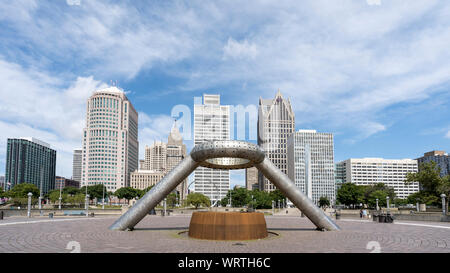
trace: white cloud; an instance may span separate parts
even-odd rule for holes
[[[189,14],[178,13],[179,22],[173,20],[177,18],[164,17],[157,6],[145,9],[151,14],[142,14],[140,10],[125,3],[93,1],[84,1],[78,6],[71,6],[62,4],[39,2],[30,2],[31,9],[24,2],[15,8],[0,7],[0,14],[11,14],[2,18],[13,29],[21,35],[26,42],[23,46],[31,45],[40,49],[36,58],[32,60],[33,64],[39,63],[43,55],[53,63],[54,61],[71,63],[71,68],[108,77],[123,76],[129,79],[134,77],[142,68],[149,68],[159,62],[166,62],[177,61],[185,58],[194,45],[194,41],[187,35],[185,25],[180,24],[184,17],[186,22],[190,22]],[[51,15],[41,16],[50,10],[54,10]],[[16,39],[13,43],[19,43]]]
[[[145,147],[146,145],[150,146],[154,141],[161,141],[166,142],[169,134],[172,128],[174,121],[170,116],[166,115],[153,115],[149,116],[143,112],[139,112],[139,146],[140,159],[144,159],[145,155]]]
[[[445,138],[449,138],[450,140],[450,130],[446,133]]]
[[[0,95],[2,99],[0,103],[0,110],[2,114],[0,118],[0,139],[2,144],[6,145],[6,138],[31,136],[41,139],[57,150],[57,174],[70,177],[72,173],[72,150],[81,146],[82,130],[85,126],[86,104],[87,99],[93,91],[105,85],[99,81],[94,80],[92,76],[88,77],[79,77],[66,88],[62,86],[64,79],[49,76],[48,73],[31,69],[26,69],[19,65],[5,61],[0,57]],[[6,146],[0,146],[0,158],[5,158]]]
[[[227,44],[225,45],[223,49],[224,53],[224,59],[231,58],[235,59],[244,58],[255,58],[258,52],[256,46],[253,44],[249,44],[247,40],[244,40],[244,41],[240,43],[236,41],[230,37],[228,40]]]

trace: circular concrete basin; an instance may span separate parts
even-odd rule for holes
[[[217,240],[250,240],[266,238],[268,235],[265,219],[263,213],[251,212],[193,212],[190,223],[189,230],[189,237],[198,239]]]

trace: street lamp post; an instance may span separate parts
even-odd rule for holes
[[[163,204],[164,206],[164,216],[166,216],[166,208],[167,198],[164,198]]]
[[[389,213],[390,204],[389,203],[389,198],[390,200],[389,196],[386,197],[387,205],[387,213]]]
[[[87,193],[85,200],[86,215],[87,218],[88,216],[88,215],[89,203],[88,205],[90,195],[88,194]]]
[[[376,202],[376,209],[378,212],[379,208],[379,202],[378,204],[379,200],[377,197]]]
[[[420,211],[419,202],[417,199],[416,206],[416,211],[419,212]]]
[[[102,184],[103,192],[102,207],[103,211],[104,209],[105,195],[105,188],[104,184]]]
[[[444,217],[446,214],[446,206],[445,204],[446,196],[445,194],[441,194],[440,196],[442,199],[442,210]]]
[[[31,216],[31,198],[33,194],[30,192],[28,194],[28,206],[27,217],[30,218]]]
[[[59,210],[61,210],[61,206],[62,194],[62,185],[61,182],[59,186],[60,188],[59,203]]]
[[[272,215],[274,215],[275,202],[276,201],[272,200]]]

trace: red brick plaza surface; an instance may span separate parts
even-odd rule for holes
[[[239,252],[247,253],[330,252],[346,253],[393,252],[409,253],[414,252],[450,252],[450,223],[413,222],[397,221],[393,224],[359,220],[342,219],[336,221],[343,230],[331,232],[316,231],[313,224],[306,218],[290,216],[266,216],[268,230],[279,234],[265,239],[249,241],[213,241],[192,239],[180,232],[187,231],[189,226],[190,216],[186,215],[163,216],[147,216],[137,225],[135,231],[111,231],[107,229],[118,217],[95,217],[91,218],[81,217],[47,219],[43,218],[19,218],[11,217],[0,221],[0,252],[51,252],[66,253],[78,250],[82,253],[89,252],[166,252],[189,253],[208,252],[218,253]]]

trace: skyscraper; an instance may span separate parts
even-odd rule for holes
[[[74,149],[73,154],[73,165],[72,180],[74,180],[80,182],[81,182],[82,164],[82,160],[83,150],[81,149]]]
[[[202,104],[194,104],[194,144],[196,145],[207,141],[222,140],[230,140],[230,111],[229,106],[220,105],[220,95],[214,95],[204,94]],[[230,175],[229,170],[209,169],[211,168],[198,167],[194,173],[194,191],[206,195],[213,203],[225,197],[229,189],[230,181]]]
[[[259,99],[258,120],[258,144],[265,152],[267,157],[282,171],[287,174],[288,170],[287,155],[287,139],[295,130],[295,116],[289,99],[285,100],[279,90],[278,91],[274,99]],[[272,191],[275,189],[272,183],[260,173],[258,175],[258,181],[260,190],[268,191]]]
[[[333,135],[330,133],[319,133],[314,130],[300,130],[292,134],[288,139],[288,175],[299,189],[310,198],[314,203],[318,204],[320,197],[325,196],[330,200],[331,204],[334,204],[336,198],[335,187],[335,175]]]
[[[246,183],[245,181],[246,189],[249,190],[257,189],[259,188],[258,183],[258,169],[255,167],[250,167],[252,168],[247,168],[245,169]]]
[[[6,189],[5,176],[0,176],[0,188],[5,189]]]
[[[56,155],[56,151],[50,148],[50,145],[35,138],[19,138],[17,139],[8,139],[7,148],[7,152],[5,182],[11,184],[10,187],[11,188],[18,184],[25,183],[30,183],[36,185],[41,190],[43,194],[47,193],[55,188]]]
[[[166,171],[167,163],[166,165],[167,155],[167,144],[161,141],[154,141],[154,142],[150,147],[146,146],[145,151],[145,167],[147,170],[162,171]]]
[[[87,106],[86,127],[83,132],[82,182],[80,186],[100,184],[104,184],[108,190],[114,191],[122,187],[129,186],[130,173],[138,168],[138,114],[131,103],[128,99],[123,90],[114,86],[108,88],[95,91],[93,95],[87,100]]]
[[[167,155],[166,162],[166,168],[169,172],[176,166],[186,157],[187,153],[186,145],[183,142],[182,136],[178,128],[175,123],[168,137],[168,140],[166,154]],[[177,186],[177,191],[179,192],[181,200],[184,200],[187,194],[187,185],[188,181],[187,178]]]
[[[138,185],[152,185],[157,177],[164,175],[171,171],[180,162],[186,157],[186,147],[183,143],[183,139],[175,122],[168,137],[168,142],[155,141],[150,147],[146,145],[144,167],[145,165],[145,170],[136,171],[132,173],[133,179],[133,183],[139,181],[143,182]],[[186,179],[176,188],[182,201],[184,199],[187,192],[187,179]]]

